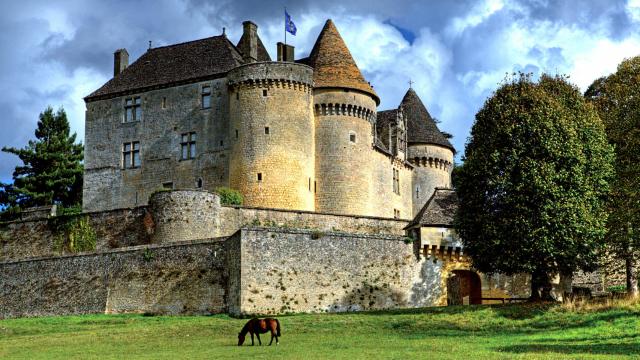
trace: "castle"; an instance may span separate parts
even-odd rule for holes
[[[376,111],[380,100],[371,85],[365,80],[333,22],[327,20],[308,58],[295,60],[293,46],[278,43],[278,61],[272,62],[257,32],[257,25],[248,21],[243,23],[243,35],[236,46],[223,35],[170,46],[151,48],[129,67],[126,49],[115,51],[114,78],[84,99],[87,105],[85,145],[84,211],[99,211],[147,204],[149,195],[160,188],[213,190],[222,186],[240,190],[247,206],[341,214],[413,219],[438,187],[449,188],[455,149],[438,128],[414,90],[409,89],[397,110]]]
[[[293,46],[277,43],[278,62],[271,60],[252,22],[243,22],[243,34],[236,46],[223,35],[149,50],[129,66],[127,50],[116,50],[114,57],[114,77],[86,98],[85,172],[82,215],[60,215],[50,208],[26,210],[20,220],[0,224],[0,317],[69,314],[142,312],[166,314],[206,314],[226,312],[235,315],[349,311],[446,305],[491,303],[497,299],[529,297],[530,284],[528,275],[480,274],[471,268],[463,246],[452,227],[458,199],[450,187],[454,149],[438,127],[413,89],[409,89],[397,109],[378,111],[379,97],[362,75],[332,20],[327,20],[308,58],[295,59]],[[215,189],[228,186],[243,193],[244,205],[223,205]],[[605,287],[604,280],[593,278],[591,285]]]

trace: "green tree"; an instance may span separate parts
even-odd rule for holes
[[[61,108],[55,114],[52,108],[48,107],[40,116],[35,133],[36,140],[30,140],[23,149],[3,147],[1,151],[17,155],[23,164],[16,167],[13,173],[13,184],[2,184],[0,192],[0,203],[5,208],[5,213],[11,213],[23,208],[53,204],[59,204],[66,207],[80,204],[82,199],[83,151],[83,144],[76,144],[76,134],[70,134],[70,128],[65,111]]]
[[[608,222],[607,247],[608,252],[616,257],[625,261],[627,290],[634,297],[638,297],[637,262],[640,250],[640,91],[640,57],[635,57],[624,61],[619,65],[617,71],[609,76],[598,79],[590,86],[585,95],[597,110],[605,126],[610,143],[614,145],[616,156],[616,177],[612,185],[612,191],[609,204],[611,213]]]
[[[563,77],[542,75],[538,82],[531,81],[530,75],[520,74],[502,85],[486,102],[476,116],[465,150],[463,165],[457,170],[455,184],[460,204],[454,223],[475,269],[487,273],[531,273],[532,298],[550,299],[550,276],[557,274],[569,275],[578,269],[592,271],[597,266],[598,256],[605,233],[606,210],[605,202],[609,187],[608,182],[612,177],[613,150],[607,141],[603,126],[595,110],[584,99],[581,93]]]

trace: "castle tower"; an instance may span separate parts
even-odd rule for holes
[[[316,201],[316,211],[349,214],[373,214],[371,198],[373,193],[371,181],[373,171],[370,157],[373,141],[373,130],[379,98],[372,88],[365,80],[333,22],[329,19],[325,24],[306,62],[314,68],[314,88],[316,167],[317,186]]]
[[[414,90],[410,88],[405,95],[401,103],[401,107],[407,124],[408,161],[415,166],[412,179],[413,189],[412,199],[413,205],[413,215],[417,214],[434,192],[436,187],[451,188],[451,174],[453,167],[453,158],[455,149],[444,135],[438,128],[435,122]]]
[[[260,52],[247,47],[243,52],[250,54],[248,63],[232,70],[228,74],[229,96],[231,153],[229,174],[231,187],[240,191],[244,195],[245,205],[275,208],[314,211],[313,185],[315,172],[315,151],[313,105],[313,71],[309,66],[288,62],[253,62],[256,56],[260,60]],[[253,40],[249,46],[256,46],[260,40]],[[254,25],[244,27],[250,31],[254,29]]]

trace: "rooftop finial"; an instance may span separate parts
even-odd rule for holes
[[[148,47],[149,50],[152,49],[152,41],[150,40],[148,41],[149,45],[149,49]]]
[[[224,26],[222,30],[222,35],[225,36],[226,36],[226,29]]]
[[[408,83],[409,83],[409,88],[412,89],[412,85],[415,83],[410,79]]]

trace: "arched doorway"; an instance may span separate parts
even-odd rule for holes
[[[447,280],[447,301],[448,305],[473,305],[482,304],[481,281],[479,275],[472,271],[466,270],[453,270],[450,276]]]

